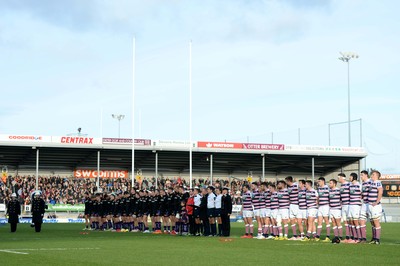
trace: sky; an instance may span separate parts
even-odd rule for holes
[[[218,0],[187,1],[171,0],[116,0],[57,1],[1,0],[0,6],[0,91],[2,98],[0,112],[0,134],[20,134],[58,136],[76,132],[79,126],[82,132],[94,137],[118,137],[118,121],[112,118],[112,114],[122,114],[126,116],[120,123],[120,136],[160,140],[189,140],[189,93],[190,83],[192,88],[192,139],[200,141],[223,141],[319,145],[348,146],[347,114],[348,110],[347,64],[339,60],[340,52],[356,52],[360,58],[350,60],[351,120],[351,146],[363,146],[368,150],[367,166],[389,174],[400,174],[400,124],[398,120],[400,113],[399,71],[400,67],[400,21],[398,17],[399,1],[346,0]],[[135,118],[132,116],[133,82]],[[135,38],[135,60],[133,60],[133,42]],[[132,135],[132,121],[136,130]],[[190,41],[192,49],[190,65]],[[189,77],[191,68],[192,82]]]

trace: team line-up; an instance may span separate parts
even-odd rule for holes
[[[256,220],[258,227],[257,239],[293,240],[335,242],[352,243],[366,243],[366,223],[369,218],[372,226],[372,235],[371,244],[380,244],[380,237],[381,233],[380,218],[382,214],[381,200],[383,191],[382,185],[379,179],[381,174],[377,171],[372,171],[370,179],[367,171],[362,171],[360,175],[363,183],[359,184],[357,173],[351,173],[348,181],[344,173],[338,174],[339,188],[336,179],[331,179],[328,186],[324,177],[318,179],[317,189],[313,188],[311,181],[299,180],[297,184],[290,175],[283,181],[278,181],[276,185],[263,183],[258,187],[256,183],[252,183],[250,187],[245,185],[243,191],[243,218],[245,222],[245,234],[241,238],[253,238],[253,216]],[[326,225],[326,238],[321,240],[323,221]],[[289,222],[292,230],[292,237],[288,239]],[[345,238],[343,238],[342,218],[344,220]],[[331,239],[331,223],[335,238]]]
[[[289,176],[275,184],[269,183],[255,183],[243,185],[242,198],[243,202],[241,214],[245,223],[245,233],[241,238],[253,238],[262,239],[315,241],[353,243],[366,243],[366,225],[368,218],[372,226],[372,235],[371,244],[380,244],[381,227],[380,220],[382,213],[381,199],[383,190],[379,171],[372,171],[370,179],[367,170],[360,173],[362,183],[360,185],[357,173],[351,173],[348,181],[344,173],[338,174],[338,181],[331,179],[327,185],[324,177],[319,178],[316,190],[311,181],[300,180],[294,183],[293,177]],[[86,195],[85,209],[86,229],[141,232],[149,233],[148,217],[152,222],[152,232],[158,234],[162,233],[200,236],[230,236],[230,216],[232,212],[232,202],[227,188],[215,187],[211,186],[200,189],[196,187],[188,192],[182,187],[177,186],[166,190],[155,190],[151,191],[141,190],[101,196],[100,192],[92,196]],[[323,222],[326,226],[326,236],[322,241],[321,236]],[[253,217],[257,223],[257,235],[254,235]],[[342,221],[344,219],[345,237],[343,237],[343,230]],[[289,237],[289,223],[293,234]],[[331,240],[331,230],[333,230],[333,236]]]

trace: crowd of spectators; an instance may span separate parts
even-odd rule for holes
[[[108,178],[100,179],[99,189],[96,185],[96,179],[91,179],[75,178],[71,176],[66,177],[56,176],[39,176],[38,183],[38,188],[42,191],[44,200],[49,204],[83,204],[83,196],[85,192],[93,193],[100,190],[108,193],[129,191],[131,188],[131,180],[126,178],[116,178],[112,179]],[[36,180],[35,176],[17,176],[8,176],[6,183],[0,182],[0,203],[7,203],[14,192],[17,194],[21,204],[29,205],[31,200],[30,194],[36,190]],[[229,187],[233,202],[233,204],[241,204],[241,192],[242,186],[248,181],[236,179],[231,180],[225,179],[214,179],[212,185],[224,187]],[[178,177],[163,177],[158,179],[157,186],[158,189],[165,189],[171,186],[173,187],[178,185],[188,188],[190,187],[189,180]],[[155,177],[147,178],[145,177],[138,182],[135,182],[135,189],[151,189],[155,188],[156,182]],[[211,183],[209,179],[199,178],[193,180],[193,187],[209,186]]]

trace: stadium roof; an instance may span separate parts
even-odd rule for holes
[[[335,147],[269,144],[230,143],[224,142],[193,142],[193,173],[208,173],[210,169],[211,154],[213,158],[213,172],[217,174],[226,174],[233,175],[246,174],[251,171],[255,175],[262,173],[262,158],[265,157],[265,171],[266,175],[291,174],[301,174],[310,175],[312,170],[312,158],[314,158],[314,168],[315,174],[322,175],[330,173],[354,163],[368,155],[363,148],[349,147]],[[82,137],[56,137],[0,135],[0,166],[6,166],[10,169],[35,169],[37,152],[39,149],[39,170],[58,170],[97,169],[98,150],[100,152],[100,169],[105,170],[130,170],[132,162],[132,140],[126,139],[101,139]],[[158,173],[189,173],[189,146],[188,142],[169,141],[135,140],[135,168],[144,171],[155,171],[156,159],[156,152],[158,157]]]

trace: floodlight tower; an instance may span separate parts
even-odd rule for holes
[[[351,52],[340,52],[341,55],[338,59],[346,63],[347,63],[348,71],[348,145],[350,148],[351,144],[351,124],[350,105],[350,64],[349,64],[351,59],[356,59],[359,57],[358,54]]]
[[[123,120],[125,116],[126,115],[118,114],[112,114],[112,118],[117,119],[118,121],[118,138],[120,138],[120,124],[121,120]]]

